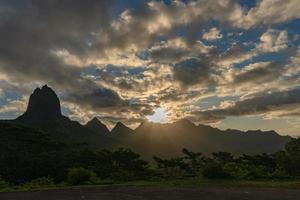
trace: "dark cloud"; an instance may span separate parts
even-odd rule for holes
[[[196,58],[192,58],[176,63],[174,66],[173,71],[174,75],[174,79],[178,81],[184,86],[186,86],[198,84],[206,86],[211,85],[211,86],[215,84],[216,82],[214,75],[215,74],[215,70],[211,62],[207,59],[203,58],[204,59]]]
[[[77,0],[47,0],[43,1],[35,0],[28,1],[1,1],[3,7],[0,11],[2,17],[0,21],[0,71],[13,78],[13,80],[21,82],[36,81],[49,84],[53,86],[57,89],[65,92],[70,95],[68,99],[84,105],[89,104],[93,106],[99,107],[119,105],[122,100],[115,92],[98,85],[92,81],[82,77],[81,69],[64,63],[61,58],[59,58],[52,52],[64,50],[83,59],[88,54],[95,50],[90,44],[99,39],[93,34],[108,26],[113,1],[108,1],[89,0],[85,1]]]
[[[242,61],[250,59],[253,56],[255,56],[255,53],[250,51],[251,52],[248,52],[241,46],[237,44],[235,44],[233,45],[223,53],[221,54],[220,55],[218,59],[221,62],[226,62],[226,60],[229,64],[237,62],[238,63]]]
[[[281,76],[284,69],[283,65],[276,63],[271,62],[269,63],[258,63],[248,66],[248,68],[242,70],[237,74],[233,76],[233,84],[240,85],[238,84],[246,83],[250,83],[248,82],[255,84],[265,83],[273,81],[277,79]]]
[[[194,118],[200,121],[213,121],[223,119],[229,116],[253,115],[258,114],[265,114],[269,112],[276,111],[293,111],[290,109],[295,109],[295,106],[299,108],[300,106],[300,88],[295,88],[297,89],[293,89],[285,91],[278,91],[270,93],[260,93],[252,95],[252,97],[242,100],[236,102],[232,105],[225,108],[209,110],[205,111],[195,111],[191,113]]]
[[[81,56],[91,49],[87,43],[97,39],[93,33],[102,29],[108,25],[110,20],[112,1],[106,0],[101,1],[93,0],[79,1],[81,0],[47,0],[41,1],[37,0],[19,1],[13,1],[5,0],[1,3],[7,3],[2,14],[6,17],[0,22],[1,30],[1,46],[18,47],[15,51],[23,53],[23,50],[27,49],[30,53],[34,53],[28,50],[31,50],[42,51],[43,49],[46,51],[58,49],[62,48],[66,49],[71,53]],[[39,54],[32,54],[37,57]],[[14,44],[19,44],[19,46],[14,46]]]
[[[70,94],[68,95],[67,100],[74,102],[78,104],[87,105],[92,107],[93,108],[111,107],[118,106],[125,106],[129,104],[127,103],[120,98],[118,94],[111,90],[103,88],[99,88],[92,91],[87,91],[86,93],[74,94],[76,93]]]
[[[176,47],[177,48],[171,47],[160,47],[162,48],[150,49],[148,53],[149,55],[149,57],[148,58],[153,62],[168,63],[177,62],[181,60],[183,58],[187,57],[187,56],[190,52],[186,49],[184,49]]]
[[[145,53],[147,55],[143,56],[152,62],[157,63],[163,63],[167,64],[174,63],[190,58],[195,58],[200,57],[204,55],[212,57],[217,55],[217,52],[214,46],[207,46],[201,42],[199,41],[192,43],[188,43],[187,38],[177,37],[175,38],[168,40],[170,41],[165,41],[155,45],[148,49]]]

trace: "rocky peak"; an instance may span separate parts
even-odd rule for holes
[[[100,121],[97,117],[93,117],[87,124],[102,124]]]
[[[133,130],[123,124],[122,122],[117,122],[117,123],[113,129],[112,129],[111,133],[114,134],[122,134],[131,133],[132,131]]]
[[[41,88],[36,88],[32,94],[30,96],[28,106],[26,111],[24,114],[27,118],[46,119],[52,119],[57,118],[62,116],[60,102],[56,94],[51,88],[46,85],[45,85]]]
[[[95,117],[87,123],[86,126],[87,127],[94,131],[95,132],[103,132],[108,133],[109,131],[106,126],[106,125],[101,122],[97,117]]]

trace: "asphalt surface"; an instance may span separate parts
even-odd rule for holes
[[[168,188],[154,188],[132,187],[121,187],[115,188],[94,188],[72,189],[62,189],[42,191],[24,192],[14,192],[0,193],[0,200],[300,200],[300,190],[278,189],[267,189],[245,188]]]

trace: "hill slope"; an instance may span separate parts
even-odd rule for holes
[[[219,151],[226,151],[235,154],[247,154],[270,153],[283,149],[285,144],[291,139],[287,136],[281,136],[273,131],[246,131],[246,132],[235,130],[229,130],[223,131],[209,126],[201,125],[197,126],[188,120],[181,120],[176,122],[167,124],[159,124],[146,122],[142,124],[136,129],[132,133],[129,138],[126,138],[128,144],[136,151],[148,157],[152,155],[157,155],[170,157],[171,156],[176,156],[181,153],[182,148],[186,148],[198,152],[202,152],[206,154]]]

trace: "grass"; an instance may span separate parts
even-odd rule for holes
[[[71,189],[97,187],[101,188],[110,187],[150,187],[171,188],[175,187],[184,188],[192,188],[190,187],[197,188],[209,187],[232,188],[244,187],[261,188],[296,189],[300,189],[300,180],[276,180],[272,181],[268,180],[252,181],[230,180],[213,180],[195,179],[191,178],[191,179],[162,180],[150,181],[135,181],[123,183],[115,183],[108,181],[104,181],[97,184],[84,185],[78,186],[72,186],[65,183],[55,185],[43,186],[28,187],[24,186],[14,186],[2,189],[0,189],[0,192],[7,192],[30,191],[35,191],[57,189]]]
[[[243,187],[266,188],[277,188],[296,189],[300,189],[300,180],[276,180],[272,181],[268,180],[253,181],[235,180],[214,180],[192,179],[184,179],[182,180],[172,180],[150,181],[138,181],[126,183],[125,185],[129,186],[152,187]]]

